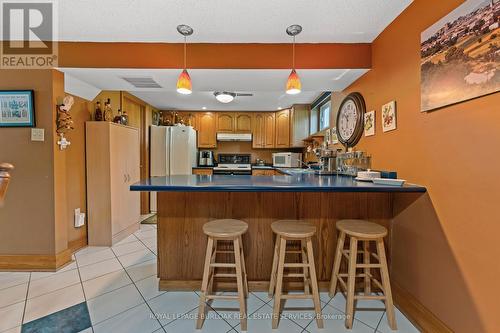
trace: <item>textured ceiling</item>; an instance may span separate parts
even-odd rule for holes
[[[290,42],[290,37],[285,34],[286,27],[292,24],[299,24],[303,26],[303,31],[297,38],[298,42],[314,43],[321,42],[370,42],[412,2],[411,0],[270,0],[90,0],[65,0],[58,2],[59,20],[59,40],[68,41],[153,42],[178,42],[183,40],[176,30],[177,24],[187,24],[193,27],[196,32],[189,38],[189,42],[255,42],[259,43]]]

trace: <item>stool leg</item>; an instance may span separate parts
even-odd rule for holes
[[[347,329],[351,329],[352,327],[354,315],[354,307],[355,285],[356,266],[357,256],[357,247],[358,241],[356,237],[351,237],[350,242],[349,262],[348,269],[347,292],[346,314],[346,318],[345,325]]]
[[[306,294],[310,294],[309,281],[310,281],[309,274],[309,268],[305,266],[303,269],[304,279],[303,277],[304,283],[304,293]],[[307,253],[305,249],[307,245],[305,241],[301,239],[300,243],[301,249],[301,254],[302,262],[304,265],[308,265],[308,262]]]
[[[396,330],[397,328],[395,317],[394,308],[391,289],[386,257],[385,252],[384,243],[382,238],[377,239],[377,250],[381,267],[381,273],[382,285],[384,289],[386,310],[388,322],[389,325],[392,330]]]
[[[338,280],[338,276],[340,268],[342,257],[342,251],[344,247],[345,238],[345,234],[344,232],[340,232],[339,239],[338,237],[336,252],[334,262],[329,290],[329,295],[330,297],[334,297],[336,293],[336,289]]]
[[[317,281],[313,251],[312,241],[310,237],[306,241],[309,266],[309,270],[312,290],[314,306],[315,309],[317,326],[320,329],[324,328],[320,301]]]
[[[237,283],[238,294],[238,298],[240,306],[240,326],[242,331],[247,331],[246,305],[245,294],[245,290],[243,280],[242,266],[241,255],[241,247],[239,238],[234,238],[234,249],[236,269]]]
[[[286,239],[280,237],[279,242],[280,245],[278,253],[279,253],[279,257],[277,265],[277,273],[274,304],[273,311],[272,328],[275,329],[278,327],[279,319],[281,312],[281,299],[282,291],[283,275],[285,258],[286,246]]]
[[[365,267],[364,270],[365,277],[364,278],[364,287],[365,295],[369,296],[371,293],[371,277],[370,279],[371,272],[369,267]],[[366,264],[370,264],[370,242],[369,240],[365,240],[364,242],[363,240],[363,263]]]
[[[244,251],[243,246],[242,238],[240,235],[239,240],[241,252],[241,259],[243,275],[244,289],[245,293],[245,297],[248,297],[248,282],[246,268]]]
[[[205,311],[206,307],[206,299],[209,276],[210,268],[210,264],[212,256],[213,246],[213,240],[210,236],[208,239],[203,276],[201,289],[200,302],[196,327],[197,329],[201,329],[206,315]]]
[[[210,267],[209,274],[210,279],[208,285],[207,289],[207,293],[208,295],[213,294],[213,284],[215,271],[215,267]],[[214,240],[213,243],[212,255],[211,259],[211,263],[215,262],[215,260],[217,253],[217,247],[218,243],[217,240]]]
[[[275,245],[274,250],[272,267],[270,283],[268,295],[271,299],[273,297],[276,284],[276,276],[278,264],[279,251],[280,243],[280,236],[276,235]]]

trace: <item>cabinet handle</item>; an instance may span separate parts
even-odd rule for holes
[[[127,181],[127,176],[128,175],[124,174],[124,183],[128,182]]]

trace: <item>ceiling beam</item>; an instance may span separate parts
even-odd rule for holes
[[[58,67],[94,68],[181,68],[183,64],[183,43],[139,43],[59,42],[59,52]],[[291,67],[292,59],[292,45],[288,43],[265,44],[253,43],[188,43],[187,48],[187,67],[194,69],[287,69]],[[362,43],[358,44],[324,43],[313,44],[303,43],[296,43],[296,69],[353,69],[360,68],[367,69],[371,68],[371,44]]]

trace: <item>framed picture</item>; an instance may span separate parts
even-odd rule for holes
[[[500,91],[500,30],[498,18],[500,11],[500,0],[468,0],[437,22],[421,33],[421,111],[428,111],[440,108]]]
[[[396,101],[392,101],[382,106],[382,124],[383,132],[391,131],[396,129]]]
[[[330,129],[330,138],[331,144],[338,144],[339,142],[338,138],[337,133],[336,127],[334,127]]]
[[[366,112],[364,115],[364,135],[367,136],[373,136],[375,133],[375,112],[373,109],[372,111]]]
[[[35,127],[34,90],[20,90],[14,91],[0,91],[0,127]]]

